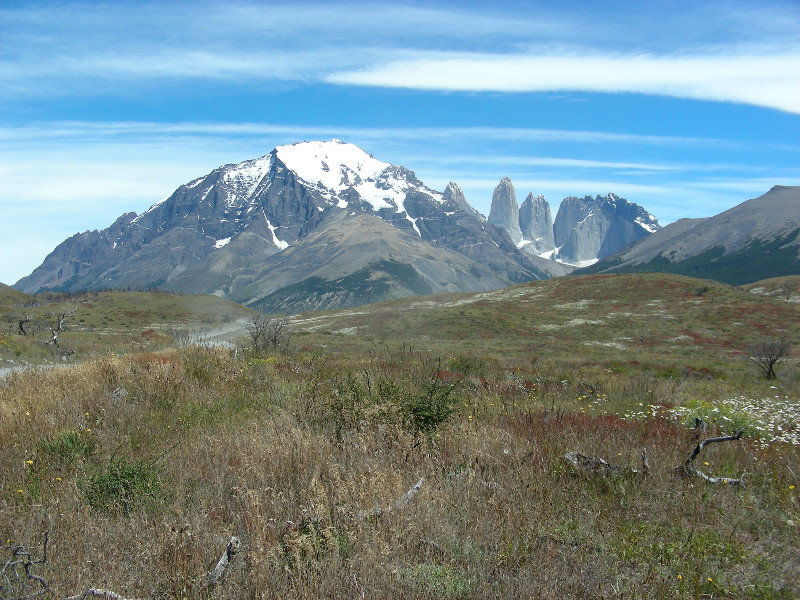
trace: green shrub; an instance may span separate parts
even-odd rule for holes
[[[421,586],[431,593],[448,598],[462,598],[469,597],[475,584],[454,566],[428,563],[417,564],[414,569],[410,569],[408,573],[416,584]]]
[[[43,450],[57,459],[69,466],[79,459],[86,459],[94,452],[95,444],[92,440],[88,439],[80,432],[76,430],[62,430],[46,438],[40,443]]]
[[[160,490],[159,469],[153,462],[131,461],[124,458],[112,459],[106,468],[90,477],[85,485],[85,493],[87,501],[92,508],[99,511],[116,512],[127,514],[137,506],[155,498]]]
[[[437,374],[426,385],[420,392],[411,395],[404,399],[402,408],[412,428],[417,432],[428,433],[434,430],[447,420],[454,411],[454,400],[452,396],[458,386],[458,382],[454,383],[447,383],[442,381]]]
[[[463,374],[465,376],[478,376],[482,377],[486,375],[486,362],[482,359],[470,354],[465,354],[453,358],[450,362],[450,367],[454,372]]]

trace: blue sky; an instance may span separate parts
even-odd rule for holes
[[[451,180],[458,182],[475,208],[488,214],[492,189],[504,175],[513,178],[520,202],[529,191],[545,194],[554,211],[564,196],[614,192],[646,207],[665,224],[681,217],[710,216],[780,184],[800,185],[800,5],[796,2],[571,2],[555,6],[549,2],[433,2],[96,3],[0,3],[0,247],[0,281],[12,283],[35,268],[60,241],[79,231],[106,227],[123,212],[141,212],[182,184],[221,165],[266,154],[276,145],[307,139],[339,138],[359,145],[380,159],[410,168],[428,185],[440,190]]]

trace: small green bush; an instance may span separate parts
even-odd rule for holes
[[[450,417],[454,410],[454,400],[452,396],[459,383],[446,383],[435,376],[420,392],[411,395],[403,400],[402,410],[405,414],[412,429],[419,433],[429,433],[437,428]]]
[[[48,437],[41,442],[41,446],[44,451],[67,465],[71,465],[79,459],[86,459],[94,453],[95,444],[92,440],[88,439],[80,432],[76,430],[62,430]]]
[[[462,374],[465,376],[478,376],[483,377],[486,373],[486,362],[482,359],[470,354],[464,354],[451,359],[450,363],[450,367],[454,372]]]
[[[155,498],[160,490],[159,469],[155,464],[141,461],[130,461],[124,458],[111,460],[106,468],[90,477],[85,485],[85,495],[90,506],[95,510],[107,512],[120,512],[126,515],[137,506]]]

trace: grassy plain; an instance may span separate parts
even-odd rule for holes
[[[203,331],[235,320],[248,318],[254,312],[238,304],[213,296],[172,294],[160,292],[134,292],[106,291],[77,294],[42,294],[30,296],[3,285],[0,289],[0,367],[81,361],[113,352],[120,353],[159,349],[174,345],[176,338],[203,335]],[[52,339],[51,327],[57,328],[60,315],[65,315],[63,331],[58,335],[59,347],[46,343]],[[21,335],[19,323],[24,320],[23,328],[28,335]]]
[[[800,438],[800,376],[796,356],[777,366],[778,380],[759,379],[748,359],[748,344],[774,336],[800,337],[799,304],[707,281],[651,274],[578,277],[526,284],[495,292],[415,298],[332,313],[313,313],[292,318],[292,347],[287,353],[256,353],[192,347],[107,356],[67,368],[9,375],[0,385],[0,542],[34,546],[50,531],[49,560],[35,571],[50,583],[52,597],[61,598],[94,586],[141,598],[797,598],[800,557]],[[743,440],[708,446],[696,465],[710,475],[744,477],[745,486],[715,485],[673,473],[701,438],[743,428]],[[576,472],[562,457],[572,449],[638,470],[642,448],[649,450],[649,474],[589,475]],[[234,534],[244,543],[220,585],[201,591],[199,583]],[[373,508],[390,506],[422,476],[426,480],[409,505],[376,517]],[[710,424],[705,433],[691,428],[696,416]]]

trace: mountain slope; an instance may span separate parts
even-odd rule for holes
[[[231,269],[225,273],[233,283],[232,299],[247,301],[250,306],[274,312],[297,312],[303,310],[343,307],[412,295],[454,291],[485,290],[508,286],[510,282],[461,254],[446,248],[435,247],[416,236],[402,231],[373,215],[360,214],[353,216],[339,215],[287,249],[270,257],[259,265],[258,272],[249,268]],[[187,272],[173,280],[176,287],[193,285],[195,273]],[[197,270],[202,273],[204,265],[200,265]]]
[[[0,283],[0,306],[15,303],[30,301],[31,297],[7,285]]]
[[[268,276],[270,268],[292,269],[285,262],[298,254],[288,250],[340,220],[368,214],[421,241],[412,251],[429,255],[430,247],[454,251],[492,273],[498,285],[547,277],[561,270],[518,250],[503,230],[490,225],[467,202],[458,186],[451,183],[443,193],[427,188],[410,170],[379,161],[356,146],[336,140],[325,142],[306,142],[278,147],[263,157],[221,167],[182,186],[141,215],[125,214],[106,230],[80,233],[59,245],[31,275],[20,280],[15,287],[31,293],[45,289],[71,291],[111,288],[151,288],[189,292],[211,292],[249,302],[276,291]],[[484,289],[483,277],[461,279],[462,268],[449,273],[456,279],[437,282],[433,289],[461,289],[467,280]],[[323,268],[333,257],[318,254],[316,268]],[[353,260],[351,269],[363,268],[360,260]],[[413,253],[403,262],[409,264],[419,257]]]
[[[785,275],[800,274],[800,186],[776,186],[764,195],[747,201],[711,218],[677,221],[645,240],[590,268],[585,272],[611,272],[660,271],[713,279],[737,285]]]

